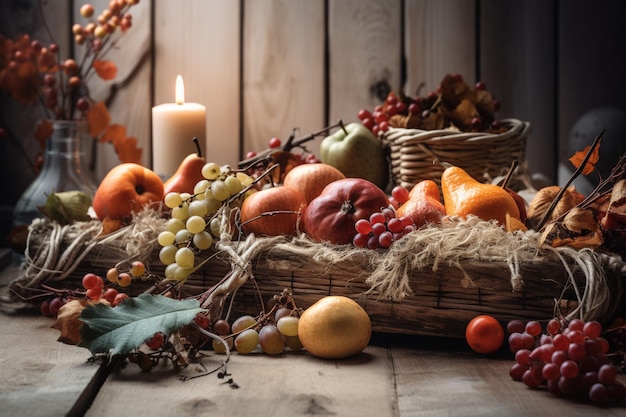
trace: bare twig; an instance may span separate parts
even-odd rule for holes
[[[556,207],[558,203],[566,191],[569,186],[583,171],[588,161],[598,144],[605,131],[603,128],[602,130],[595,138],[583,160],[579,167],[575,171],[570,177],[566,183],[562,186],[558,193],[553,200],[551,204],[538,224],[536,228],[537,230],[541,230]]]

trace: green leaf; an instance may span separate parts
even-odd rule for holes
[[[82,191],[74,191],[56,192],[52,191],[47,197],[46,204],[37,207],[47,218],[63,225],[71,224],[75,221],[87,221],[91,219],[88,214],[88,210],[91,204],[91,197]]]
[[[81,328],[81,341],[79,346],[86,347],[94,354],[126,354],[135,349],[159,331],[169,335],[192,321],[198,313],[202,311],[197,300],[177,300],[158,295],[143,294],[136,297],[127,299],[116,307],[111,307],[101,303],[97,303],[86,308],[81,313],[80,320],[84,323]]]

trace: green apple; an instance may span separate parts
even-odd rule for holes
[[[332,134],[324,138],[320,145],[320,154],[322,162],[335,167],[347,177],[363,178],[375,184],[384,190],[388,184],[389,169],[384,147],[381,142],[369,129],[359,122],[352,122],[340,128]]]

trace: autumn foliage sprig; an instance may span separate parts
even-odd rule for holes
[[[142,150],[137,148],[137,139],[126,137],[126,128],[112,122],[105,102],[96,102],[90,94],[89,81],[95,75],[105,81],[113,80],[117,74],[117,67],[114,62],[104,59],[108,52],[116,46],[120,39],[132,26],[132,16],[128,11],[140,0],[111,0],[109,7],[96,16],[94,8],[91,4],[81,5],[80,14],[88,22],[73,24],[72,31],[77,48],[84,48],[84,53],[79,61],[74,58],[62,59],[59,46],[54,41],[47,45],[24,34],[12,39],[8,39],[0,35],[0,88],[20,103],[27,105],[40,103],[45,113],[45,118],[39,122],[35,130],[35,137],[43,148],[46,140],[52,134],[53,120],[87,120],[90,135],[102,142],[111,142],[121,162],[139,162]]]

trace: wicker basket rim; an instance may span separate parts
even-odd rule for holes
[[[531,126],[529,122],[511,118],[501,120],[502,123],[511,127],[505,132],[498,134],[479,132],[462,132],[452,129],[424,130],[420,129],[390,128],[384,135],[385,140],[395,145],[400,145],[412,142],[441,142],[439,143],[464,141],[471,142],[490,140],[501,140],[513,137],[518,137],[522,138],[526,137]]]

